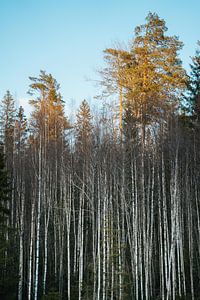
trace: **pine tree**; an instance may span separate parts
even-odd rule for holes
[[[35,268],[29,272],[29,282],[28,299],[31,299],[31,289],[34,281],[34,299],[36,300],[38,296],[40,278],[42,281],[42,293],[46,295],[46,286],[48,258],[48,244],[49,224],[50,212],[53,206],[58,207],[63,200],[61,199],[60,183],[62,160],[65,144],[65,132],[69,127],[69,123],[64,114],[64,104],[61,96],[59,92],[59,85],[52,75],[41,70],[39,77],[30,77],[31,82],[29,93],[36,98],[30,101],[34,109],[31,117],[32,149],[32,156],[36,167],[34,177],[37,178],[35,193],[37,195],[36,212],[36,222],[32,221],[32,225],[36,227],[35,246]],[[58,267],[55,267],[56,271],[52,276],[56,282],[60,280],[62,282],[63,271],[62,264],[63,266],[62,255],[58,260]],[[52,226],[54,231],[60,230],[61,224],[56,222],[60,215],[54,210],[53,215],[54,221]],[[45,259],[42,266],[42,272],[39,273],[40,257],[42,251]],[[41,246],[41,233],[42,229],[44,234],[44,246],[42,250]],[[34,260],[33,255],[34,251],[31,247],[29,261]],[[54,250],[57,254],[57,240],[54,240]],[[63,285],[60,284],[59,292],[62,293]],[[31,241],[33,248],[34,242]],[[60,267],[60,273],[58,271]]]
[[[175,35],[171,37],[166,35],[167,29],[165,25],[165,21],[159,18],[157,14],[149,13],[146,19],[146,24],[136,27],[135,32],[135,36],[131,51],[132,52],[136,62],[135,67],[128,72],[128,79],[130,75],[130,80],[128,96],[129,100],[132,104],[136,117],[140,118],[142,123],[148,123],[150,119],[157,120],[160,115],[162,116],[168,109],[173,110],[176,106],[177,97],[185,84],[185,72],[182,67],[180,59],[178,57],[178,51],[182,48],[182,44]]]
[[[46,133],[48,132],[47,138],[56,138],[62,135],[64,130],[68,128],[69,124],[64,114],[64,103],[60,94],[59,91],[60,86],[51,74],[47,74],[45,71],[41,71],[39,77],[29,77],[32,82],[30,85],[29,94],[32,95],[38,95],[37,99],[33,100],[30,100],[30,104],[35,108],[32,114],[32,128],[35,132],[39,130],[45,129]]]
[[[102,85],[107,88],[104,91],[104,97],[106,97],[113,93],[117,93],[119,96],[119,123],[120,131],[122,130],[123,108],[124,107],[123,92],[125,85],[126,80],[125,77],[126,71],[127,69],[133,67],[131,66],[135,63],[131,54],[131,53],[122,49],[117,48],[115,49],[109,48],[103,51],[105,55],[104,58],[107,64],[107,67],[103,69],[100,73],[102,77],[101,85]]]
[[[107,61],[111,66],[111,72],[106,72],[110,77],[110,82],[114,81],[118,86],[122,88],[125,100],[125,106],[131,107],[134,118],[137,122],[145,127],[148,123],[157,122],[167,114],[165,113],[173,112],[177,107],[178,98],[185,87],[186,81],[186,75],[178,55],[179,49],[180,51],[183,45],[176,36],[166,36],[167,29],[164,20],[160,19],[158,15],[154,13],[149,13],[146,19],[146,24],[136,27],[135,32],[135,36],[130,51],[111,49],[106,49],[107,57]],[[119,67],[117,72],[117,65]]]

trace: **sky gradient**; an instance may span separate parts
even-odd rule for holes
[[[38,76],[40,70],[45,70],[54,76],[61,86],[61,93],[68,107],[75,107],[84,99],[91,101],[98,91],[94,83],[97,78],[96,70],[103,65],[103,50],[108,47],[112,47],[116,41],[128,43],[134,37],[134,27],[143,24],[149,11],[155,12],[166,21],[169,35],[178,35],[184,46],[180,56],[185,67],[189,70],[190,57],[194,55],[198,38],[200,41],[200,0],[168,0],[143,0],[139,1],[129,0],[92,0],[75,1],[61,0],[0,0],[0,36],[1,40],[0,55],[0,98],[2,98],[8,88],[14,96],[18,103],[22,104],[26,107],[28,99],[27,91],[29,84],[28,76]]]

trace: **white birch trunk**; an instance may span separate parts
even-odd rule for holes
[[[33,202],[32,206],[31,215],[31,231],[30,242],[29,253],[29,257],[28,274],[28,300],[31,300],[32,282],[32,274],[33,258],[33,244],[34,232],[35,224],[34,219],[34,214],[35,206]]]
[[[23,245],[24,237],[24,201],[25,203],[24,194],[24,184],[22,184],[21,199],[21,205],[20,224],[19,247],[19,276],[18,293],[18,300],[22,300],[23,290],[23,285],[24,267],[24,249]]]
[[[39,271],[39,260],[40,242],[40,234],[41,210],[41,206],[42,188],[42,141],[41,136],[40,134],[40,139],[39,144],[40,142],[39,149],[39,157],[38,162],[39,166],[38,173],[38,196],[37,211],[37,215],[36,234],[36,252],[35,271],[35,277],[34,296],[34,300],[37,300],[38,298],[38,289]]]

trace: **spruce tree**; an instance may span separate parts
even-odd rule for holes
[[[20,106],[17,113],[16,117],[15,126],[15,137],[16,149],[19,155],[20,153],[20,151],[24,151],[24,147],[26,142],[27,136],[27,130],[28,132],[27,124],[27,120],[24,114],[24,110],[22,106]]]
[[[9,179],[7,173],[5,169],[4,157],[1,151],[0,154],[0,299],[13,299],[15,291],[16,285],[16,269],[17,265],[14,257],[16,253],[12,247],[12,242],[13,234],[11,234],[11,229],[9,225],[8,220],[10,212],[9,207],[9,203],[11,199],[10,195],[11,189]]]
[[[5,172],[4,161],[2,153],[0,153],[0,291],[4,291],[0,293],[0,294],[3,293],[4,295],[6,276],[6,271],[7,273],[6,266],[6,255],[8,244],[6,238],[7,230],[7,223],[6,221],[8,217],[9,213],[8,206],[7,204],[9,200],[8,194],[9,192],[8,182],[7,173]]]
[[[91,145],[92,139],[92,122],[91,124],[92,117],[89,105],[85,99],[81,104],[79,110],[77,114],[77,119],[75,127],[76,129],[76,145],[78,150],[83,154],[87,154]]]
[[[189,108],[190,113],[194,116],[197,121],[200,122],[200,49],[197,49],[194,57],[192,57],[192,64],[190,65],[191,69],[190,80],[189,79],[188,91],[189,93],[187,101]],[[200,48],[200,42],[199,40],[198,45]]]
[[[6,160],[6,168],[9,172],[9,173],[12,177],[13,167],[13,161],[14,141],[14,136],[15,116],[16,111],[15,108],[15,103],[13,97],[10,92],[11,91],[7,91],[1,103],[1,137],[2,143],[4,146],[4,152]]]

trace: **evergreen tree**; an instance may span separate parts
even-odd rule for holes
[[[132,52],[136,62],[135,67],[128,72],[128,78],[130,77],[129,91],[127,97],[132,104],[135,116],[139,118],[142,123],[147,123],[151,120],[158,120],[158,117],[161,116],[169,110],[175,110],[177,103],[177,98],[185,84],[185,72],[182,67],[180,59],[178,57],[178,52],[182,47],[183,44],[174,36],[167,36],[166,33],[167,29],[165,25],[165,21],[159,18],[157,14],[149,13],[146,19],[146,24],[136,27],[135,32],[135,37],[131,51]]]
[[[120,130],[122,129],[123,109],[124,104],[123,97],[123,92],[125,85],[126,80],[125,73],[126,75],[126,70],[132,67],[135,63],[131,53],[122,49],[116,48],[118,49],[107,48],[109,49],[104,50],[104,54],[105,54],[104,58],[107,64],[107,67],[103,69],[100,73],[102,77],[102,79],[101,83],[106,89],[103,94],[103,96],[108,96],[113,93],[117,93],[119,96],[119,124]]]
[[[27,130],[28,132],[27,125],[27,120],[24,114],[24,110],[22,106],[20,106],[16,116],[15,125],[15,139],[16,149],[19,155],[20,153],[20,151],[24,151],[24,147],[26,142],[27,136]]]
[[[5,171],[4,157],[1,151],[0,154],[0,299],[13,299],[15,291],[16,285],[15,287],[16,281],[16,262],[14,259],[15,251],[13,251],[11,237],[14,236],[8,233],[12,230],[11,229],[8,224],[8,218],[10,213],[9,206],[9,201],[11,200],[10,193],[11,189],[7,173],[6,169]]]
[[[176,36],[166,36],[167,29],[164,20],[160,19],[158,15],[154,13],[149,13],[146,19],[146,24],[136,27],[135,32],[135,36],[132,44],[131,49],[128,53],[122,50],[110,49],[106,49],[108,63],[113,60],[112,66],[119,66],[119,57],[121,62],[117,73],[113,67],[112,72],[108,72],[111,79],[114,79],[117,84],[123,88],[126,106],[129,101],[128,107],[132,109],[132,113],[136,121],[144,126],[152,122],[156,122],[165,116],[167,112],[172,112],[176,109],[178,98],[181,92],[185,88],[186,80],[186,74],[178,57],[178,53],[183,45]]]
[[[7,173],[6,173],[4,165],[4,161],[2,153],[0,153],[0,273],[0,291],[3,291],[5,288],[6,267],[6,254],[8,245],[7,244],[6,236],[8,228],[7,229],[7,224],[6,220],[9,214],[8,205],[9,198],[8,196],[9,190]]]
[[[79,110],[77,114],[77,119],[75,127],[76,129],[76,142],[77,150],[78,150],[83,154],[88,154],[88,152],[92,142],[92,122],[91,124],[92,117],[89,105],[86,100],[83,100],[80,106]]]
[[[69,123],[64,115],[64,103],[60,94],[59,91],[60,86],[51,74],[47,74],[45,71],[41,71],[39,77],[30,77],[31,82],[29,93],[31,95],[39,95],[36,99],[30,101],[30,103],[34,108],[32,115],[32,128],[36,132],[39,130],[45,130],[48,134],[47,138],[55,138],[60,136],[63,134],[63,130],[67,129],[69,127]]]
[[[14,100],[10,92],[8,91],[7,91],[2,101],[1,106],[1,136],[2,142],[4,146],[4,151],[6,159],[6,167],[10,174],[12,174],[13,165],[13,161],[14,141],[14,137],[15,117],[15,113],[16,113]]]
[[[31,128],[32,134],[31,153],[34,163],[34,176],[37,180],[34,193],[37,195],[36,212],[36,222],[32,221],[32,225],[36,227],[35,243],[32,236],[31,244],[35,246],[35,252],[30,251],[29,262],[32,268],[31,260],[35,259],[35,267],[30,269],[29,276],[28,299],[31,299],[31,291],[33,288],[34,294],[34,299],[36,300],[39,293],[46,294],[47,267],[48,261],[48,245],[49,223],[50,212],[53,206],[58,208],[63,199],[60,199],[62,195],[60,188],[61,169],[63,161],[63,156],[65,145],[65,130],[69,127],[69,123],[64,114],[64,104],[61,96],[59,92],[59,85],[52,75],[41,70],[39,77],[30,77],[31,82],[29,93],[36,98],[30,101],[34,109],[31,118]],[[42,229],[44,233],[44,241],[43,247],[44,263],[42,272],[39,272],[41,251],[41,245],[43,241],[41,238]],[[57,211],[53,211],[54,222],[59,217]],[[57,221],[52,224],[54,231],[58,230]],[[60,293],[62,293],[63,285],[60,278]],[[52,276],[57,283],[57,273]],[[57,252],[57,245],[55,240],[54,247]],[[42,290],[40,290],[40,280],[42,280]],[[62,257],[61,259],[60,266],[62,265]],[[34,252],[35,258],[32,256]]]
[[[3,235],[2,228],[7,226],[5,221],[7,217],[9,214],[8,205],[10,188],[9,185],[7,173],[5,170],[4,159],[3,155],[0,151],[0,215],[1,233],[1,239],[3,239]]]
[[[196,52],[195,56],[192,58],[191,71],[188,88],[189,95],[188,96],[187,102],[189,105],[189,110],[198,122],[200,121],[200,50],[199,48]],[[198,43],[199,47],[200,45],[200,40]]]
[[[15,165],[14,172],[14,177],[15,187],[14,191],[15,199],[15,208],[16,216],[15,216],[18,233],[18,242],[19,248],[18,257],[19,261],[18,282],[18,300],[21,300],[24,290],[24,283],[25,257],[25,214],[26,194],[25,187],[27,163],[26,155],[27,143],[26,145],[27,139],[27,121],[24,115],[24,109],[20,106],[17,113],[15,123],[15,140],[14,167]]]

